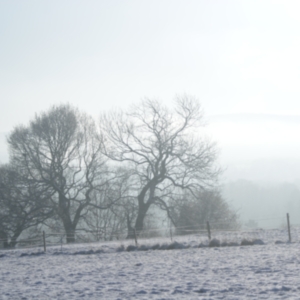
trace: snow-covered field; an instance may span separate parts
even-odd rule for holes
[[[8,251],[0,251],[0,299],[154,299],[300,299],[300,245],[298,237],[294,231],[295,243],[286,243],[287,235],[284,230],[258,232],[255,238],[262,238],[266,244],[262,245],[211,248],[207,247],[199,247],[199,237],[193,236],[183,238],[176,246],[189,247],[185,249],[167,250],[126,251],[127,244],[120,248],[122,242],[114,242],[103,244],[81,244],[59,247],[49,247],[46,254],[41,253],[41,249],[20,249]],[[140,241],[146,250],[158,243],[162,246],[166,241],[170,245],[170,240],[157,240]],[[275,240],[283,240],[284,244],[275,244]],[[202,245],[208,243],[203,236]],[[230,241],[229,234],[225,240]],[[237,239],[237,235],[231,237]]]

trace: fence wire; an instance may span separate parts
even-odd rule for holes
[[[127,228],[123,228],[115,229],[111,227],[104,227],[97,230],[89,230],[84,228],[80,228],[75,231],[74,234],[67,234],[64,232],[50,232],[45,234],[45,240],[48,247],[61,245],[62,246],[67,243],[68,239],[74,239],[76,243],[101,243],[105,242],[118,241],[122,243],[131,241],[126,239],[127,233]],[[209,236],[207,228],[207,224],[182,226],[157,227],[143,230],[137,234],[136,238],[142,242],[161,239],[173,241],[174,240],[180,240],[197,239],[200,241],[207,240]],[[225,241],[232,241],[238,238],[256,238],[265,239],[268,235],[268,239],[272,238],[275,240],[279,232],[283,237],[287,235],[287,224],[280,229],[276,228],[260,229],[246,228],[248,229],[229,229],[223,230],[219,228],[223,226],[226,227],[229,222],[211,222],[209,223],[211,239],[216,238]],[[42,233],[40,235],[30,238],[17,240],[15,248],[25,248],[44,247],[44,238]],[[294,241],[299,241],[300,237],[300,223],[296,223],[291,226],[291,234]],[[286,222],[286,217],[267,217],[265,218],[257,219],[252,221],[282,220]],[[0,239],[0,247],[6,242],[10,242],[10,239]]]

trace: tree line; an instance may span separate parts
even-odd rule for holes
[[[203,226],[208,217],[213,221],[226,221],[227,227],[237,226],[237,217],[221,196],[217,186],[220,169],[217,165],[217,147],[201,133],[204,125],[202,107],[197,99],[187,96],[177,97],[172,108],[165,106],[159,101],[146,99],[124,111],[116,110],[101,114],[98,121],[69,104],[53,106],[47,111],[36,114],[29,124],[16,126],[7,138],[10,158],[8,164],[0,166],[0,239],[5,247],[14,247],[18,239],[24,231],[41,226],[47,227],[51,232],[62,226],[65,232],[67,243],[75,242],[75,232],[80,229],[98,233],[100,237],[110,238],[122,228],[127,227],[127,238],[142,234],[146,217],[151,218],[150,209],[155,207],[163,212],[180,234],[185,232],[178,228]]]

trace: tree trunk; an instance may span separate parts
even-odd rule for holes
[[[149,206],[147,206],[144,204],[145,205],[140,205],[138,211],[138,215],[134,227],[131,226],[130,222],[127,221],[127,225],[128,229],[127,239],[134,239],[136,233],[136,236],[139,236],[143,229],[143,225],[144,219],[149,208]]]
[[[146,215],[148,208],[144,207],[140,208],[139,209],[138,214],[135,225],[136,235],[138,236],[141,232],[143,229],[143,225],[144,219]]]
[[[66,242],[69,243],[74,243],[75,241],[75,226],[74,226],[69,218],[64,218],[63,221],[63,223],[66,235]]]
[[[74,243],[75,241],[75,230],[71,229],[67,231],[66,229],[66,235],[67,235],[66,239],[67,243]]]
[[[16,238],[12,238],[9,244],[10,249],[11,248],[15,248],[15,247],[17,243],[17,239]]]
[[[9,247],[8,237],[5,231],[1,230],[0,231],[0,240],[2,244],[3,248],[8,249],[6,248],[10,248]]]
[[[10,248],[10,247],[9,243],[7,239],[6,238],[3,242],[3,246],[5,250],[6,249]]]
[[[127,215],[127,231],[128,231],[126,239],[134,239],[134,230],[135,230],[131,225],[130,218],[129,220],[129,215]]]
[[[59,215],[62,220],[64,227],[66,235],[66,242],[69,243],[74,243],[75,241],[75,231],[77,223],[78,222],[72,222],[70,215],[69,207],[68,207],[67,203],[68,201],[66,197],[61,193],[59,195]]]
[[[9,245],[11,248],[15,248],[15,245],[16,247],[18,237],[20,236],[23,230],[22,225],[21,225],[17,226],[17,227],[14,233],[13,237],[12,237],[10,242]]]
[[[155,188],[155,182],[150,182],[142,191],[139,195],[138,198],[138,213],[134,228],[130,227],[128,225],[128,232],[127,239],[134,238],[136,233],[136,237],[137,236],[142,232],[143,228],[144,219],[149,208],[153,203]],[[144,200],[146,195],[146,193],[149,188],[150,192],[148,200],[145,204]],[[135,233],[134,235],[134,230],[135,228]]]

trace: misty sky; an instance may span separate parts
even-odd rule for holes
[[[0,99],[1,103],[0,118],[0,163],[8,159],[4,136],[17,125],[27,123],[37,112],[48,109],[52,104],[68,102],[91,114],[96,118],[102,111],[115,107],[126,107],[144,97],[158,98],[168,104],[176,94],[188,93],[199,98],[205,110],[209,125],[208,134],[218,142],[221,153],[221,160],[229,169],[238,167],[238,161],[248,162],[259,159],[288,161],[294,168],[300,152],[299,134],[300,130],[300,1],[273,1],[185,0],[133,1],[129,0],[89,1],[64,0],[60,1],[22,1],[0,0]]]

